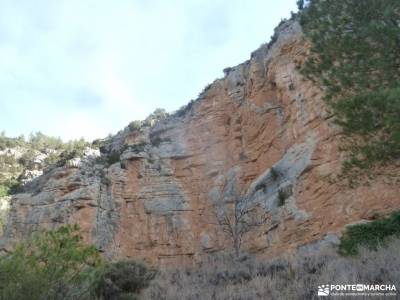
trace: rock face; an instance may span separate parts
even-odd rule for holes
[[[0,246],[7,251],[13,242],[27,236],[39,227],[51,228],[67,223],[78,223],[87,242],[93,243],[110,259],[135,257],[145,259],[153,263],[180,263],[201,258],[204,254],[221,250],[231,246],[228,238],[216,223],[215,206],[229,186],[243,190],[264,209],[268,216],[268,221],[245,237],[243,249],[262,255],[271,256],[320,241],[330,240],[349,223],[372,218],[377,214],[384,215],[400,207],[400,187],[396,177],[378,176],[370,184],[351,188],[340,183],[337,177],[340,171],[344,155],[339,150],[340,128],[335,125],[322,99],[324,95],[320,89],[302,77],[299,70],[307,55],[308,45],[297,22],[289,21],[278,27],[274,43],[262,46],[252,54],[250,60],[233,68],[226,69],[224,78],[216,80],[200,95],[198,100],[169,117],[141,130],[131,131],[125,130],[114,137],[104,147],[103,152],[118,153],[120,160],[109,165],[97,158],[73,162],[62,168],[56,168],[25,185],[25,193],[15,195],[12,201],[8,222]],[[399,174],[400,166],[393,166],[393,174]]]

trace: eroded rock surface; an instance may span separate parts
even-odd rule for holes
[[[78,223],[87,242],[92,242],[110,258],[140,257],[154,263],[181,263],[230,246],[229,241],[216,223],[214,203],[220,201],[222,192],[229,185],[237,185],[261,205],[270,216],[266,224],[246,237],[243,248],[261,255],[275,255],[334,236],[348,223],[371,218],[376,214],[386,214],[400,207],[400,185],[384,176],[376,177],[370,186],[362,185],[353,189],[332,180],[340,171],[344,155],[338,149],[341,128],[334,125],[323,101],[321,90],[300,75],[299,70],[307,55],[308,47],[298,23],[290,21],[277,28],[277,40],[271,45],[264,45],[253,53],[249,61],[225,71],[225,77],[216,81],[184,110],[139,131],[124,130],[109,141],[102,151],[108,153],[118,153],[120,160],[109,165],[97,158],[71,162],[65,168],[57,168],[35,179],[25,187],[25,193],[14,196],[4,236],[1,240],[1,247],[6,250],[17,240],[27,236],[39,227],[51,228],[67,223]],[[283,204],[278,202],[280,190],[287,196]],[[399,166],[394,166],[394,173],[399,174]]]

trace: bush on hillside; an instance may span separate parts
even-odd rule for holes
[[[117,300],[121,299],[138,299],[139,295],[143,289],[147,288],[155,275],[155,271],[150,269],[143,263],[132,261],[119,261],[121,262],[112,263],[108,265],[99,277],[96,283],[95,288],[96,296],[101,299]]]
[[[341,238],[340,243],[339,252],[344,255],[354,255],[358,253],[358,248],[362,246],[372,250],[377,250],[378,246],[387,242],[387,238],[393,236],[400,236],[400,212],[397,212],[386,218],[379,220],[375,220],[368,223],[349,226]]]
[[[27,143],[31,149],[32,149],[45,153],[50,149],[56,149],[54,150],[61,149],[64,145],[64,144],[60,138],[51,137],[44,134],[40,132],[38,132],[34,134],[30,134]]]
[[[306,254],[299,253],[268,260],[258,260],[250,257],[242,258],[239,262],[231,256],[214,255],[207,261],[198,266],[176,268],[166,267],[159,272],[143,295],[145,300],[166,300],[185,299],[196,300],[261,299],[274,299],[278,300],[295,299],[318,299],[317,292],[318,285],[330,283],[354,283],[352,282],[395,284],[400,283],[400,257],[398,253],[400,246],[400,239],[390,241],[385,247],[379,246],[376,251],[361,247],[358,256],[346,257],[339,256],[332,248]]]
[[[114,151],[110,153],[107,156],[107,162],[110,166],[111,165],[115,163],[120,162],[120,153],[118,151]]]
[[[0,198],[3,197],[7,196],[9,193],[9,188],[7,186],[1,185],[0,186]]]
[[[128,126],[131,131],[138,131],[140,130],[142,126],[142,122],[139,120],[134,120],[136,121],[132,121]]]
[[[21,174],[24,169],[30,169],[34,168],[34,160],[38,154],[43,153],[47,155],[46,159],[41,163],[43,168],[46,168],[53,165],[63,166],[67,160],[82,156],[86,148],[91,145],[83,139],[69,141],[64,143],[60,138],[49,137],[39,132],[30,135],[27,140],[22,136],[15,138],[6,137],[4,131],[0,135],[0,151],[9,148],[22,147],[23,155],[16,162],[14,156],[7,156],[6,159],[14,159],[14,162],[10,163],[14,166],[23,168],[17,173]],[[1,155],[0,164],[2,164],[5,156]],[[93,148],[96,145],[92,145]]]
[[[18,179],[12,178],[8,178],[6,179],[1,179],[0,182],[0,197],[6,196],[17,193],[18,192],[21,190],[21,184]]]
[[[6,136],[4,131],[3,130],[0,134],[0,150],[3,150],[7,148],[14,148],[20,146],[24,146],[25,142],[25,140],[24,136],[20,136],[16,138],[11,138]]]
[[[0,299],[9,300],[32,299],[30,300],[43,299],[89,299],[90,287],[93,281],[94,271],[101,263],[100,255],[96,249],[92,246],[86,246],[81,243],[81,239],[78,234],[78,226],[64,226],[54,231],[45,231],[36,234],[32,237],[16,246],[12,252],[0,257]]]
[[[156,122],[164,119],[168,117],[169,115],[166,111],[166,110],[161,108],[157,108],[154,112],[149,115],[142,123],[141,121],[142,126],[151,126],[153,122]]]

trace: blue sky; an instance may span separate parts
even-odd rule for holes
[[[274,28],[282,18],[290,17],[290,11],[296,11],[295,0],[86,0],[0,0],[0,129],[12,136],[39,131],[49,135],[60,136],[65,140],[82,137],[91,140],[117,132],[134,119],[142,119],[159,106],[171,112],[197,96],[204,86],[222,76],[222,70],[226,67],[236,65],[248,59],[251,52],[270,39]]]

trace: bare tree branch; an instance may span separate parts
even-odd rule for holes
[[[236,256],[240,256],[240,249],[242,245],[243,237],[249,232],[265,224],[268,219],[266,212],[262,209],[258,203],[252,202],[252,198],[244,193],[242,194],[238,192],[236,188],[228,198],[226,197],[224,191],[222,192],[216,208],[216,217],[218,225],[220,226],[222,230],[232,241]]]

